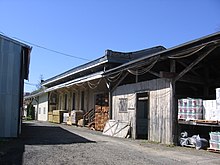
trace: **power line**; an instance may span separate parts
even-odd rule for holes
[[[43,46],[41,46],[37,44],[32,43],[18,38],[16,37],[12,37],[15,39],[23,42],[29,44],[33,46],[35,46],[42,49],[53,52],[59,54],[70,57],[83,60],[87,61],[91,61],[88,59],[84,58],[72,55],[65,53],[55,50],[47,48]]]
[[[55,50],[42,46],[39,45],[28,41],[26,41],[16,37],[11,37],[13,38],[20,41],[36,47],[49,51],[53,52],[57,54],[64,55],[65,56],[74,58],[86,61],[91,61],[88,59],[80,57],[65,53]],[[0,33],[4,35],[6,34],[1,31],[0,32]]]
[[[36,84],[26,82],[23,82],[27,85],[34,86],[38,85]]]

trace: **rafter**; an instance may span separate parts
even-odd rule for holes
[[[201,55],[195,60],[186,68],[181,72],[180,71],[179,75],[174,78],[174,81],[177,81],[178,80],[189,71],[202,60],[217,47],[215,46],[208,51]]]

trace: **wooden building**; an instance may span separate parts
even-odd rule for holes
[[[163,50],[166,48],[159,46],[151,48],[136,52],[128,52],[128,53],[112,51],[113,50],[106,50],[105,55],[95,60],[74,68],[51,78],[41,83],[45,88],[45,92],[48,93],[48,112],[50,116],[54,110],[60,110],[70,112],[74,110],[83,112],[86,118],[85,120],[89,120],[88,122],[94,122],[96,130],[103,130],[105,123],[109,118],[109,99],[111,100],[109,81],[102,76],[106,71],[119,66],[130,61],[140,58],[144,56],[158,52]],[[95,117],[94,121],[91,121],[89,116]],[[113,77],[109,77],[110,80]]]
[[[104,73],[105,78],[109,80],[110,92],[112,96],[112,101],[110,101],[110,110],[112,113],[112,119],[116,120],[127,121],[131,123],[131,134],[133,138],[142,138],[161,143],[168,144],[176,143],[179,135],[179,132],[186,129],[192,129],[196,133],[208,135],[211,130],[218,130],[219,132],[220,125],[198,124],[178,120],[178,110],[177,103],[178,99],[190,97],[192,98],[211,99],[215,99],[215,89],[220,87],[220,64],[220,33],[216,33],[208,36],[188,42],[187,43],[140,58],[121,65],[115,68],[110,69]],[[117,79],[115,82],[112,78]]]
[[[28,79],[29,71],[29,66],[31,47],[22,43],[7,37],[0,34],[0,101],[0,137],[17,137],[20,132],[21,118],[23,103],[23,95],[24,79]]]

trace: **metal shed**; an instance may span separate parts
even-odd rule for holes
[[[0,137],[17,137],[20,131],[20,125],[21,121],[20,119],[21,109],[23,105],[22,103],[23,99],[23,95],[24,79],[28,79],[29,71],[29,67],[31,47],[22,43],[2,35],[0,35],[0,101]]]

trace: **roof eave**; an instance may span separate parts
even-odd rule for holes
[[[186,47],[190,48],[188,47],[195,45],[195,44],[204,45],[212,41],[212,39],[217,38],[219,38],[220,40],[220,32],[216,32],[218,33],[215,33],[202,37],[198,39],[192,40],[188,42],[181,44],[165,50],[155,53],[152,54],[148,56],[145,56],[135,60],[129,62],[121,65],[115,68],[105,71],[104,76],[107,76],[113,74],[119,70],[127,67],[131,65],[139,62],[140,61],[152,58],[153,57],[165,55],[168,53],[171,53],[173,51],[178,51]]]

